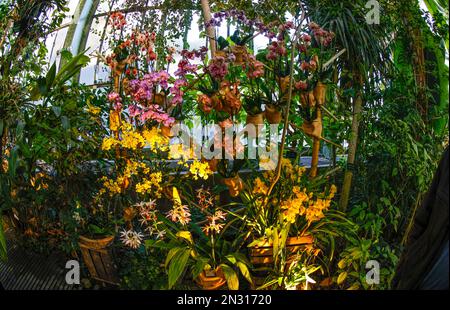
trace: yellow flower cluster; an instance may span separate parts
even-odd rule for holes
[[[88,113],[94,116],[98,116],[100,114],[101,110],[100,108],[90,105],[88,105],[88,110],[87,108]]]
[[[124,176],[129,177],[129,179],[132,175],[136,175],[139,173],[139,169],[141,169],[142,173],[145,175],[149,174],[150,172],[150,168],[144,163],[131,160],[127,160],[127,164],[124,171]]]
[[[150,130],[144,130],[142,133],[142,137],[144,138],[146,142],[146,146],[148,146],[154,151],[160,150],[161,151],[167,151],[168,149],[168,145],[169,139],[161,134],[161,130],[155,127]]]
[[[141,135],[141,134],[135,131],[131,130],[132,131],[123,131],[122,134],[121,146],[127,149],[134,150],[142,148],[145,146],[145,140]]]
[[[268,187],[258,176],[254,181],[252,194],[253,193],[255,195],[266,195],[268,191]]]
[[[106,137],[108,138],[104,138],[102,142],[102,150],[107,151],[111,150],[111,149],[119,143],[119,141],[111,137]]]
[[[210,168],[209,163],[205,162],[203,163],[197,160],[194,160],[192,164],[190,166],[189,170],[192,175],[194,180],[198,180],[200,178],[206,180],[210,177],[209,176],[213,174],[212,170]]]
[[[154,197],[160,198],[161,196],[162,189],[161,185],[162,179],[162,173],[160,172],[156,172],[150,174],[149,178],[143,180],[143,182],[136,184],[135,188],[137,193],[142,194],[153,194],[153,198]]]
[[[184,166],[188,168],[189,167],[186,162],[191,159],[194,158],[194,149],[192,148],[185,148],[183,144],[172,144],[174,145],[170,145],[169,159],[177,159],[179,160],[178,164]]]
[[[290,205],[286,203],[284,214],[286,220],[294,223],[297,215],[304,216],[309,224],[316,222],[320,220],[325,217],[324,212],[329,209],[332,200],[337,190],[335,185],[332,185],[328,196],[322,195],[326,198],[318,198],[314,201],[312,192],[307,196],[305,189],[301,192],[298,188],[294,187],[294,193],[296,198],[292,199]],[[303,202],[310,202],[307,208],[303,207]]]
[[[282,169],[284,176],[285,179],[288,179],[293,182],[300,182],[300,180],[302,176],[306,170],[306,167],[296,165],[294,166],[289,159],[283,158],[282,159]],[[271,180],[275,176],[275,172],[273,171],[267,171],[264,175],[266,179]]]
[[[145,163],[129,160],[127,160],[127,164],[122,174],[115,180],[104,177],[102,179],[104,188],[100,190],[99,194],[102,195],[108,192],[111,197],[117,194],[123,193],[125,189],[129,188],[130,181],[132,176],[137,175],[141,173],[145,175],[150,175],[150,179],[152,183],[158,184],[158,192],[162,178],[160,171],[157,176],[156,173],[150,174],[150,169]],[[142,185],[138,188],[144,188]]]
[[[120,140],[110,137],[105,138],[102,143],[102,150],[106,151],[110,150],[117,145],[127,149],[134,150],[141,149],[145,146],[149,146],[153,152],[159,151],[168,151],[168,138],[163,136],[158,128],[153,128],[150,130],[145,130],[141,133],[135,130],[131,124],[127,123],[123,123],[121,127],[122,131],[121,138]]]
[[[103,182],[103,188],[99,192],[100,196],[106,193],[107,190],[108,192],[111,197],[115,195],[115,194],[119,194],[123,192],[124,188],[123,184],[125,184],[127,179],[125,177],[121,176],[116,179],[117,180],[109,179],[105,176],[101,179]]]
[[[294,186],[293,189],[294,197],[288,200],[281,203],[281,209],[285,211],[283,211],[283,217],[285,221],[292,223],[296,221],[298,215],[304,214],[307,210],[303,204],[309,202],[310,198],[312,197],[312,193],[308,194],[306,193],[306,189],[301,190],[298,186]]]

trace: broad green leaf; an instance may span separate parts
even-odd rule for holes
[[[248,268],[248,266],[243,263],[239,261],[236,263],[241,273],[248,282],[252,284],[253,283],[252,280],[250,272]]]
[[[56,62],[54,62],[47,74],[46,77],[46,86],[48,90],[50,90],[54,82],[56,75]]]
[[[60,117],[61,113],[61,107],[57,106],[52,106],[52,110],[54,113],[56,117]]]
[[[169,267],[168,275],[169,281],[169,289],[171,289],[176,283],[185,270],[186,268],[187,263],[190,256],[190,248],[186,248],[179,251],[178,251],[171,261]]]
[[[193,241],[193,239],[192,234],[188,231],[180,231],[175,235],[178,237],[183,239],[187,241],[191,244],[195,243]]]
[[[64,129],[67,130],[70,128],[70,123],[69,119],[65,116],[62,116],[61,118],[61,122]]]
[[[345,280],[346,279],[348,274],[346,273],[348,272],[343,272],[338,276],[337,283],[338,285],[342,284]]]
[[[201,259],[198,259],[192,270],[192,274],[194,279],[198,277],[198,276],[205,268],[208,264],[208,260],[203,258],[199,258]]]
[[[169,251],[169,252],[166,258],[165,263],[165,267],[167,268],[170,262],[180,250],[184,249],[183,248],[177,247],[173,248]]]
[[[225,277],[227,281],[228,288],[231,290],[238,290],[239,288],[239,282],[238,277],[235,271],[230,266],[223,264],[220,265],[224,273]]]
[[[176,187],[173,187],[173,200],[176,205],[180,205],[182,204],[181,199],[179,195],[179,193]]]

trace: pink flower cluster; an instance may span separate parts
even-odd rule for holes
[[[326,47],[330,45],[335,36],[334,32],[329,32],[323,29],[317,24],[313,22],[309,23],[309,27],[313,33],[316,40],[320,45],[322,45]]]
[[[144,75],[143,79],[131,80],[129,84],[131,96],[132,96],[133,100],[140,102],[151,101],[155,87],[159,85],[163,89],[167,90],[169,87],[168,81],[170,77],[169,73],[165,71],[160,71],[158,72],[153,72],[149,74]]]
[[[264,74],[264,64],[261,62],[256,60],[256,57],[253,55],[249,55],[248,58],[249,62],[248,63],[247,71],[246,73],[248,78],[253,79],[255,79],[263,76]]]
[[[182,59],[178,64],[178,69],[175,73],[175,75],[179,77],[183,77],[190,73],[194,73],[196,72],[198,68],[197,65],[194,65],[190,63],[187,59]]]
[[[150,105],[147,107],[141,107],[137,105],[130,105],[128,109],[129,111],[130,117],[135,117],[139,116],[140,121],[144,123],[148,120],[153,120],[164,125],[164,126],[169,127],[175,122],[175,119],[171,117],[166,113],[157,105]]]
[[[177,105],[182,103],[183,101],[183,97],[184,93],[181,88],[185,86],[187,86],[187,84],[186,80],[182,79],[178,79],[174,82],[174,86],[170,89],[170,92],[173,96],[171,100],[171,104],[173,105]]]
[[[113,104],[113,108],[117,111],[120,111],[122,108],[122,99],[119,94],[115,92],[112,92],[107,95],[107,100]]]
[[[219,56],[215,56],[211,61],[208,67],[208,71],[213,78],[217,80],[222,80],[228,73],[228,64],[225,59],[226,58]]]
[[[298,90],[307,90],[308,86],[307,82],[303,81],[299,81],[295,83],[294,87]]]
[[[318,65],[317,61],[313,59],[312,58],[309,62],[305,61],[302,62],[300,66],[300,69],[304,71],[315,71],[317,69]]]
[[[281,56],[285,56],[287,53],[287,52],[284,41],[274,41],[268,46],[269,52],[266,57],[267,57],[268,60],[274,60]]]

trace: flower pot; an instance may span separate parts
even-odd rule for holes
[[[270,124],[278,124],[281,122],[282,118],[282,114],[275,106],[271,105],[266,105],[265,114],[266,119],[267,119]]]
[[[322,136],[322,131],[323,129],[322,122],[321,118],[318,118],[312,121],[307,121],[305,120],[302,125],[302,129],[305,134],[311,137],[320,139]]]
[[[244,188],[244,184],[242,180],[239,175],[234,176],[236,177],[229,178],[225,178],[224,177],[223,182],[228,188],[229,192],[232,197],[237,197],[243,189]]]
[[[220,159],[214,158],[210,160],[207,160],[208,163],[211,171],[213,172],[217,172],[218,168],[219,160]]]
[[[232,47],[232,51],[236,58],[235,63],[237,65],[242,65],[246,62],[248,55],[247,47],[245,46],[235,45]]]
[[[315,100],[318,105],[324,105],[325,103],[326,97],[327,85],[319,81],[318,81],[316,86],[314,89],[313,93]]]
[[[116,266],[113,264],[112,257],[109,247],[114,240],[114,236],[108,236],[100,238],[89,238],[81,235],[79,239],[79,244],[83,259],[84,262],[87,267],[92,278],[104,282],[112,284],[118,284],[119,281],[116,275]]]
[[[224,274],[221,268],[219,267],[214,270],[202,271],[199,275],[195,280],[204,290],[217,290],[219,289],[226,284],[226,279]]]
[[[172,125],[168,126],[161,125],[160,129],[161,133],[164,137],[169,138],[169,139],[174,137],[175,136],[171,131],[173,127],[174,126],[180,123],[178,122],[180,121],[175,121]]]
[[[273,263],[273,242],[271,241],[265,240],[260,242],[254,246],[250,247],[250,262],[254,265],[265,265]],[[288,237],[286,241],[286,250],[288,254],[293,254],[303,247],[313,244],[314,240],[312,236],[299,236],[295,237]]]
[[[247,118],[246,121],[247,124],[259,125],[263,125],[264,123],[264,113],[260,112],[262,113],[260,113],[253,115],[247,114]]]

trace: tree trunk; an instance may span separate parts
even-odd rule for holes
[[[351,137],[349,143],[348,157],[347,164],[347,168],[345,172],[341,195],[339,204],[341,211],[345,212],[348,206],[352,182],[354,166],[358,141],[359,131],[359,126],[361,117],[363,100],[362,97],[362,85],[363,83],[360,75],[355,75],[355,78],[358,84],[358,90],[354,102],[354,107],[352,123]]]
[[[206,32],[209,38],[210,45],[211,57],[214,57],[216,52],[216,51],[215,31],[214,26],[209,26],[206,28]],[[210,9],[209,1],[207,0],[201,0],[201,4],[205,23],[211,21],[212,17]]]

